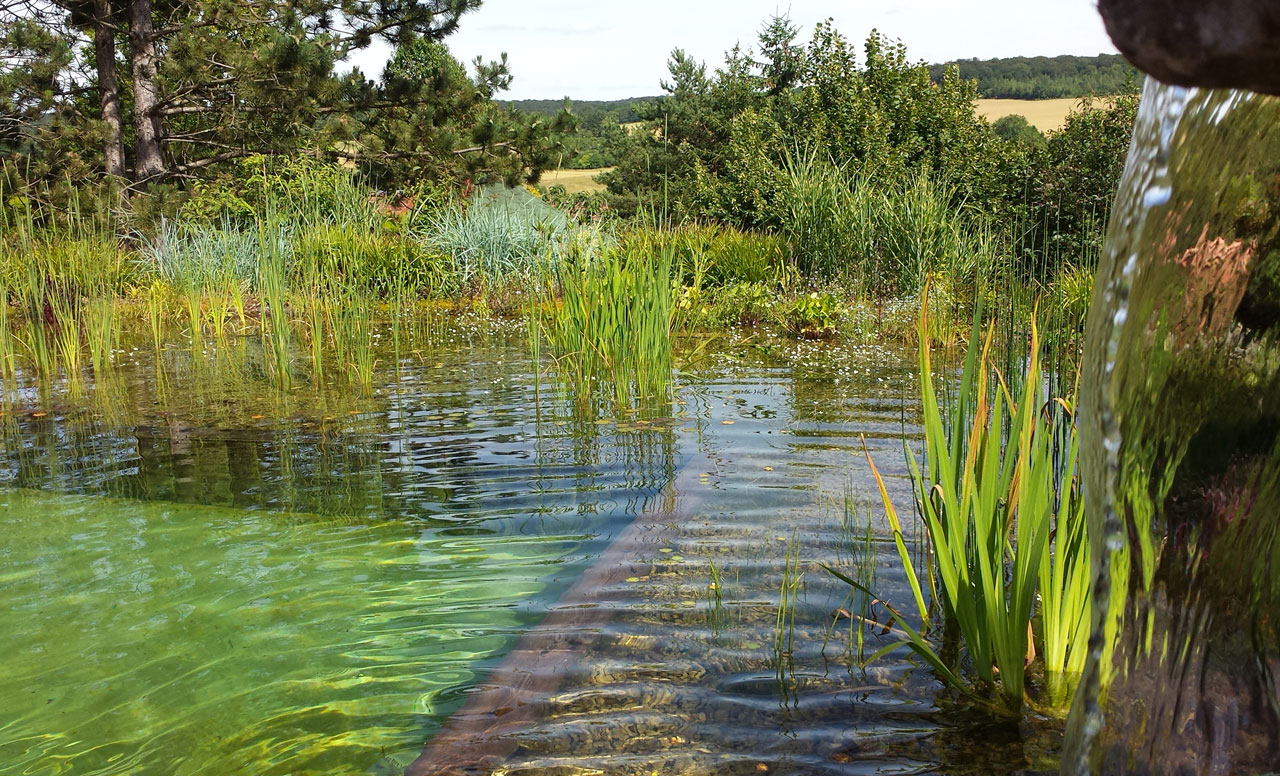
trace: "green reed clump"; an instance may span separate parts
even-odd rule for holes
[[[1025,374],[1019,385],[1004,381],[992,367],[991,334],[980,340],[976,317],[965,366],[951,402],[950,420],[946,420],[933,381],[926,312],[921,314],[919,360],[925,439],[925,463],[923,469],[909,456],[912,479],[932,552],[926,576],[935,582],[944,617],[956,627],[978,685],[963,681],[961,666],[945,662],[928,638],[930,616],[920,578],[903,539],[896,511],[869,455],[867,459],[880,486],[883,504],[913,593],[921,625],[918,631],[898,617],[907,644],[956,688],[981,696],[996,691],[1005,708],[1019,708],[1026,696],[1026,669],[1036,654],[1033,626],[1039,592],[1039,637],[1050,682],[1050,704],[1061,706],[1069,699],[1073,679],[1083,665],[1090,602],[1088,549],[1076,467],[1077,449],[1074,422],[1068,401],[1046,399],[1039,330],[1032,319]],[[862,589],[866,586],[844,575],[836,575]]]
[[[268,234],[260,242],[262,253],[257,270],[257,285],[261,306],[260,329],[265,349],[269,356],[269,371],[278,388],[287,389],[292,386],[292,331],[287,303],[287,272],[284,254]]]
[[[541,332],[548,342],[559,374],[574,389],[577,400],[588,402],[600,392],[611,396],[617,408],[666,399],[669,395],[672,366],[671,328],[672,324],[671,257],[666,253],[655,256],[609,248],[596,255],[579,255],[559,268],[557,284],[548,283],[542,290]]]
[[[226,341],[226,322],[234,316],[242,326],[246,323],[245,300],[246,288],[257,283],[261,248],[264,242],[279,243],[288,241],[287,225],[274,220],[246,226],[225,219],[217,224],[183,221],[162,223],[155,236],[143,244],[143,263],[181,297],[192,343],[200,342],[206,330],[212,330],[216,341]],[[264,236],[263,230],[285,233]],[[160,301],[153,293],[148,300]]]
[[[793,534],[787,546],[776,614],[774,633],[774,652],[780,678],[783,667],[794,656],[795,622],[797,601],[804,576],[799,559],[799,543],[797,535]]]
[[[900,179],[886,180],[860,172],[810,153],[792,155],[784,166],[775,217],[780,233],[785,237],[803,275],[819,278],[838,278],[854,283],[862,292],[883,295],[912,295],[922,288],[930,272],[944,273],[955,282],[972,285],[994,261],[998,244],[985,220],[965,206],[957,206],[960,197],[952,187],[940,184],[923,172]]]
[[[100,378],[108,374],[113,362],[113,357],[119,341],[120,322],[116,310],[116,301],[109,297],[97,297],[85,301],[82,306],[82,321],[94,376]]]
[[[865,591],[875,587],[877,557],[875,551],[871,507],[858,497],[851,479],[846,488],[840,507],[840,541],[837,547],[837,558],[841,566],[852,571],[852,577],[861,580],[861,587],[852,587],[845,603],[847,610],[836,612],[823,644],[824,650],[842,616],[847,619],[849,630],[848,652],[851,660],[855,649],[860,661],[865,661],[865,624],[871,621],[875,599]]]
[[[17,376],[17,364],[18,352],[12,328],[9,294],[7,287],[0,283],[0,381],[7,385],[12,386]]]
[[[339,324],[335,331],[335,339],[341,338],[344,342],[342,348],[347,357],[346,366],[351,382],[367,395],[373,393],[374,373],[376,362],[373,341],[374,308],[371,301],[356,295],[349,295],[339,302],[338,315]]]

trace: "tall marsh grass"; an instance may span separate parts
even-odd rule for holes
[[[669,254],[626,253],[615,248],[562,265],[555,281],[543,285],[539,331],[548,343],[558,372],[581,402],[591,402],[600,393],[610,397],[618,410],[668,400],[672,374],[672,328],[671,259]]]
[[[779,188],[778,229],[788,242],[804,276],[841,279],[868,293],[884,296],[910,296],[920,291],[930,273],[944,274],[958,284],[974,284],[983,270],[994,263],[997,247],[992,230],[979,215],[957,204],[957,192],[921,173],[899,180],[873,178],[812,154],[796,154],[787,159]]]
[[[1065,708],[1084,659],[1090,608],[1089,554],[1076,468],[1077,446],[1071,402],[1046,396],[1039,331],[1032,319],[1024,374],[1019,381],[1007,380],[993,367],[991,331],[983,338],[976,319],[965,363],[946,415],[934,383],[925,312],[920,317],[919,369],[925,437],[924,467],[909,455],[912,481],[930,545],[929,566],[917,570],[905,542],[896,510],[869,455],[867,460],[880,486],[883,504],[913,595],[920,627],[915,629],[903,617],[896,618],[905,636],[899,645],[909,646],[956,688],[979,697],[995,694],[1004,709],[1020,709],[1027,695],[1026,670],[1039,651],[1049,683],[1049,705]],[[945,660],[929,638],[936,614],[955,627],[969,659],[965,666]],[[941,609],[936,613],[926,604],[926,591],[932,592]],[[836,571],[838,577],[864,591],[866,585]],[[967,669],[977,680],[973,685],[962,678]]]

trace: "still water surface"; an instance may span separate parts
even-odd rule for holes
[[[886,599],[902,600],[896,553],[888,542],[862,454],[863,435],[901,506],[911,511],[903,450],[917,441],[911,354],[878,348],[728,337],[685,365],[669,412],[621,417],[575,414],[546,377],[539,381],[524,336],[461,320],[418,349],[383,355],[383,387],[364,399],[335,388],[274,393],[236,343],[210,352],[142,347],[122,354],[119,372],[96,386],[9,389],[0,472],[0,772],[19,774],[399,774],[469,697],[483,705],[486,677],[552,612],[596,608],[570,665],[539,698],[538,713],[508,732],[501,768],[505,773],[973,773],[1054,770],[1058,726],[998,722],[952,704],[929,674],[901,651],[861,668],[859,660],[890,640],[877,628],[860,647],[845,616],[848,593],[817,564],[865,567]],[[624,571],[583,578],[600,556]],[[779,629],[779,601],[790,596],[794,613]],[[585,599],[576,580],[606,580]]]

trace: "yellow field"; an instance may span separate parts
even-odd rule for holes
[[[1062,128],[1067,115],[1080,102],[1079,98],[1063,98],[1043,100],[985,99],[977,99],[977,112],[992,122],[1006,115],[1022,115],[1031,124],[1043,132]]]
[[[590,192],[601,191],[606,187],[592,179],[597,175],[614,168],[603,168],[578,170],[574,169],[567,169],[544,172],[538,184],[546,189],[557,184],[565,187],[567,193],[572,194],[582,192]]]

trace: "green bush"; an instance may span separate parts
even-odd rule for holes
[[[380,224],[384,219],[368,188],[354,171],[335,163],[304,156],[252,156],[240,161],[236,173],[197,183],[180,212],[181,219],[208,224],[249,221],[268,216],[305,221],[312,224],[361,224],[367,228]]]

